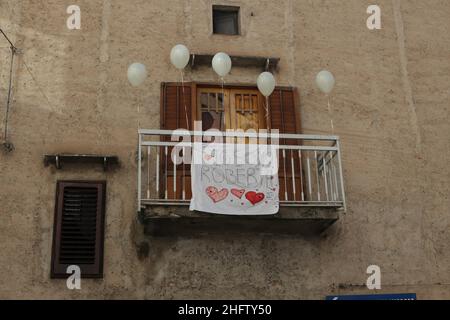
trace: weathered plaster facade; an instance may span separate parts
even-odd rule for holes
[[[13,102],[10,117],[10,139],[15,145],[14,153],[0,153],[0,298],[321,298],[330,293],[370,293],[365,287],[367,266],[375,263],[381,267],[383,292],[417,292],[419,298],[450,298],[450,171],[447,161],[450,157],[450,37],[450,3],[445,0],[329,0],[233,1],[64,0],[0,0],[0,25],[22,51],[14,68]],[[142,227],[136,220],[136,162],[137,128],[159,128],[160,81],[179,81],[180,75],[169,63],[170,47],[183,42],[195,53],[227,52],[236,55],[280,56],[280,69],[276,76],[279,84],[299,87],[301,95],[302,126],[305,133],[326,134],[330,132],[326,98],[314,87],[314,76],[320,69],[329,69],[336,75],[337,83],[332,99],[335,128],[342,142],[348,212],[326,233],[318,237],[259,235],[150,238],[142,235]],[[55,189],[57,179],[106,179],[108,184],[105,250],[105,276],[103,280],[82,280],[82,291],[68,291],[64,280],[49,280]],[[43,167],[42,154],[63,152],[118,154],[122,167],[104,174],[98,167],[73,166],[61,171]],[[242,36],[219,36],[211,34],[211,7],[213,3],[241,5]],[[4,122],[9,56],[8,44],[0,38],[0,66],[1,130]],[[146,63],[150,76],[142,87],[135,89],[128,84],[126,74],[127,65],[136,61]],[[80,5],[82,12],[82,30],[72,32],[66,28],[66,8],[72,4]],[[382,7],[382,30],[368,31],[366,8],[375,3]],[[237,83],[254,83],[259,70],[234,69],[226,81]],[[187,81],[218,81],[210,67],[186,74]]]

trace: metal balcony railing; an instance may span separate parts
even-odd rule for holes
[[[278,150],[279,164],[280,206],[301,207],[331,207],[346,210],[346,206],[339,137],[335,136],[307,135],[301,134],[258,135],[254,133],[236,132],[221,132],[228,142],[233,141],[239,143],[237,139],[250,139],[263,136],[269,140],[275,137],[279,139]],[[189,205],[191,196],[190,164],[174,165],[171,159],[172,148],[180,149],[181,155],[191,152],[194,138],[199,139],[210,138],[218,135],[213,132],[192,131],[176,132],[176,141],[170,141],[174,131],[166,130],[151,130],[139,129],[138,159],[138,208],[142,209],[149,206],[172,206]],[[178,142],[180,138],[192,138],[192,142]]]

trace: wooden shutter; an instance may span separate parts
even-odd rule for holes
[[[99,278],[103,277],[103,258],[106,182],[57,181],[54,227],[51,272],[51,278],[65,278],[69,276],[66,272],[68,266],[73,265],[79,266],[81,270],[81,277],[88,278]]]
[[[290,134],[301,133],[298,92],[293,88],[276,88],[269,99],[270,109],[270,121],[271,129],[279,129],[281,133],[288,133]]]
[[[193,112],[195,112],[195,108],[192,108],[192,99],[196,95],[191,93],[195,89],[192,83],[184,83],[183,85],[180,83],[162,83],[161,88],[161,116],[160,123],[161,129],[167,130],[186,129],[193,130]],[[189,127],[186,123],[186,114],[185,110],[186,110],[189,123]]]
[[[297,134],[301,133],[301,123],[300,118],[298,93],[296,89],[292,88],[281,88],[277,87],[269,98],[270,112],[270,117],[269,121],[271,129],[278,129],[280,133],[293,134]],[[303,170],[298,151],[286,150],[284,153],[280,151],[279,158],[279,164],[280,200],[289,201],[301,201],[301,190],[303,182],[300,173]],[[301,143],[297,140],[280,139],[280,144],[288,144],[293,145]],[[294,189],[293,179],[295,182],[295,194]]]
[[[195,105],[196,91],[196,86],[192,83],[162,83],[161,88],[161,113],[160,126],[162,130],[167,130],[186,129],[193,130],[193,120],[196,116],[196,109]],[[183,188],[184,188],[186,200],[192,198],[191,187],[190,165],[184,165],[184,170],[182,165],[178,165],[176,169],[177,175],[174,174],[174,165],[170,158],[170,155],[173,148],[168,149],[168,157],[166,158],[164,148],[160,148],[161,161],[160,170],[163,176],[160,180],[160,197],[164,198],[164,191],[168,190],[168,199],[183,199]],[[188,119],[189,127],[186,123],[186,117]],[[170,136],[165,139],[170,142]]]

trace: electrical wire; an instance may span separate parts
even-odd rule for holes
[[[13,87],[13,78],[14,62],[14,58],[16,54],[20,53],[19,50],[0,27],[0,32],[8,42],[10,44],[11,54],[11,60],[9,76],[8,94],[6,106],[5,119],[4,130],[3,145],[7,151],[13,151],[13,145],[8,141],[9,123],[9,116],[11,107]],[[23,65],[24,65],[27,72],[31,77],[33,81],[37,86],[39,91],[46,100],[49,106],[52,106],[51,102],[39,84],[30,68],[24,60],[22,60]]]
[[[16,48],[12,42],[1,28],[0,27],[0,32],[5,38],[7,40],[11,46],[11,48],[17,49]]]
[[[13,48],[11,51],[11,59],[9,77],[9,82],[7,100],[5,117],[4,136],[4,143],[7,143],[8,139],[8,132],[9,116],[11,100],[12,92],[12,81],[13,71],[14,61],[15,51]]]
[[[8,42],[10,44],[11,54],[11,59],[9,76],[9,80],[7,100],[6,106],[4,131],[3,144],[7,151],[11,151],[14,149],[13,148],[12,144],[8,142],[9,115],[10,111],[12,92],[13,68],[14,66],[14,57],[17,52],[17,48],[15,46],[9,38],[1,28],[0,27],[0,32]]]

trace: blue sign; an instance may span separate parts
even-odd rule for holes
[[[373,300],[385,300],[383,301],[392,300],[417,300],[417,298],[416,294],[379,294],[377,295],[348,295],[328,296],[327,295],[326,300],[333,301],[355,301],[362,300],[366,301]]]

